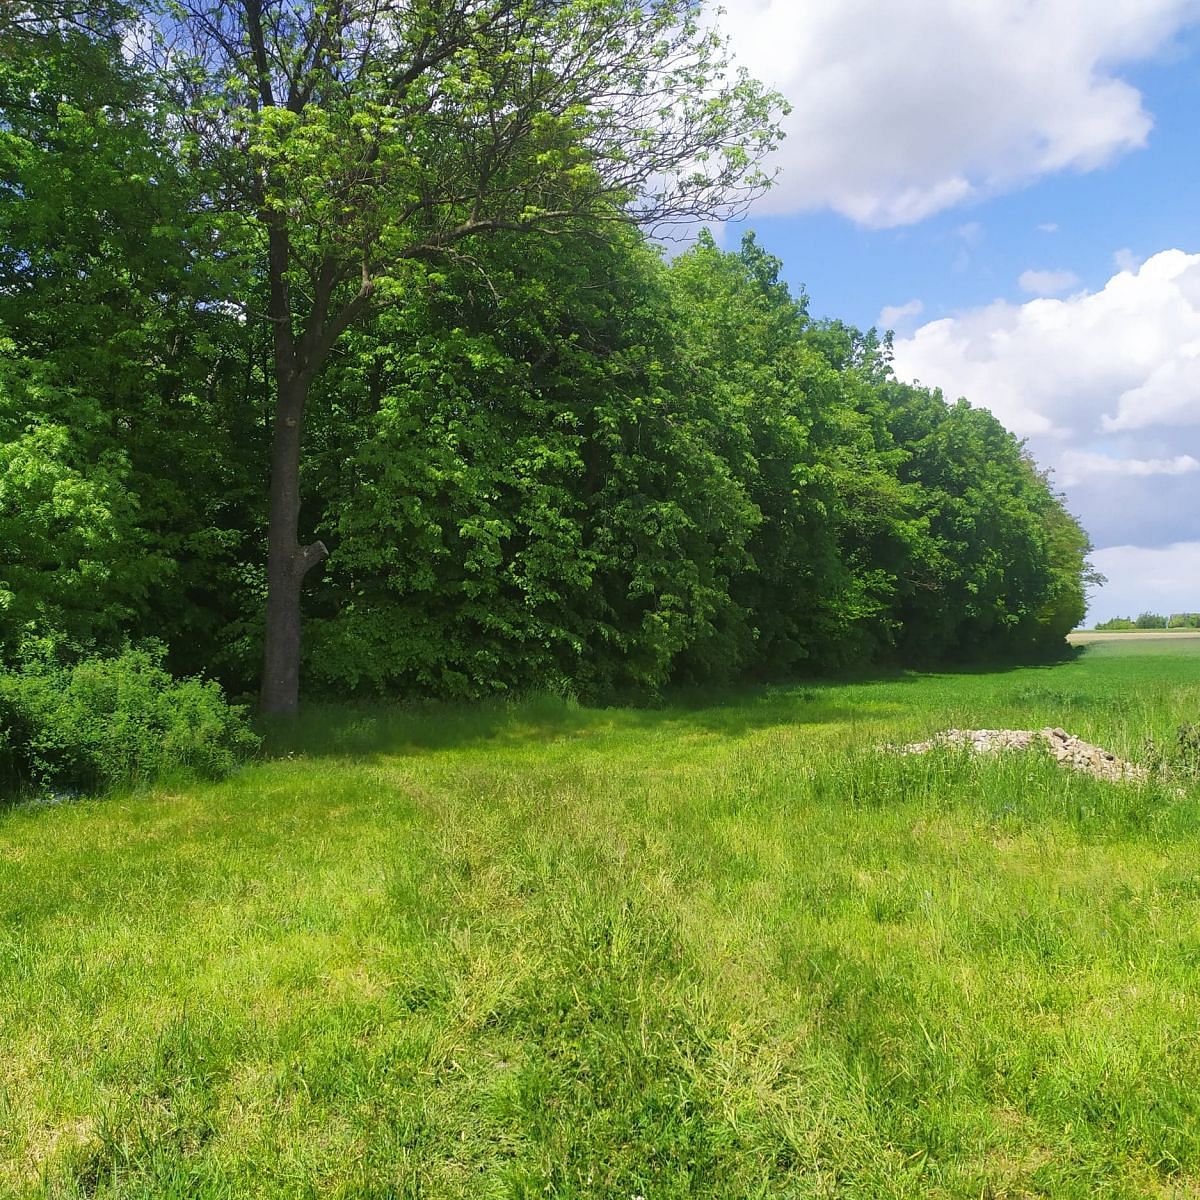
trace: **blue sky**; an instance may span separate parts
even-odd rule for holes
[[[742,221],[725,229],[727,245],[747,226],[783,261],[788,282],[809,292],[811,313],[896,329],[896,372],[992,409],[1050,469],[1097,546],[1096,561],[1110,582],[1093,597],[1091,619],[1151,610],[1200,610],[1200,57],[1200,0],[838,0],[726,0],[723,24],[741,63],[783,92],[792,104],[776,188]]]

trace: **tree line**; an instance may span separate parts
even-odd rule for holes
[[[752,234],[728,252],[706,235],[668,261],[642,228],[677,216],[710,216],[765,184],[754,163],[771,143],[777,100],[741,77],[720,91],[720,46],[695,26],[691,6],[614,0],[412,4],[368,53],[366,15],[402,11],[387,5],[270,6],[246,0],[166,5],[153,25],[127,6],[17,5],[0,28],[0,665],[73,659],[156,640],[176,675],[207,674],[244,693],[272,672],[301,671],[312,693],[464,697],[550,687],[590,697],[654,692],[669,684],[781,678],[860,665],[1027,657],[1053,652],[1083,616],[1089,541],[1045,475],[990,413],[893,377],[887,337],[812,316]],[[667,80],[696,104],[663,131],[647,108]],[[264,690],[267,707],[287,711],[297,684],[284,678]],[[633,111],[608,95],[637,96]]]
[[[1105,632],[1135,630],[1180,629],[1185,630],[1200,629],[1200,613],[1190,612],[1175,613],[1168,615],[1144,611],[1135,618],[1123,617],[1115,617],[1094,626],[1095,631]]]

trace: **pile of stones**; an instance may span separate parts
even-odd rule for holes
[[[1084,741],[1062,729],[1048,727],[1040,730],[990,729],[970,730],[950,729],[937,735],[929,741],[914,743],[897,748],[900,754],[923,754],[940,747],[963,747],[977,753],[991,753],[1006,750],[1026,750],[1035,746],[1046,747],[1060,766],[1088,773],[1096,778],[1116,782],[1145,781],[1150,773],[1144,768],[1119,758],[1103,748]]]

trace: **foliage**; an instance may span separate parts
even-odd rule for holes
[[[1168,622],[1167,618],[1160,614],[1148,612],[1142,612],[1135,618],[1134,623],[1136,628],[1145,630],[1152,629],[1163,629],[1167,628]]]
[[[1057,645],[1084,616],[1089,541],[1042,475],[1024,454],[1019,442],[987,411],[973,408],[964,400],[946,406],[939,393],[887,382],[882,386],[889,403],[887,418],[894,439],[909,453],[899,470],[900,480],[917,486],[925,533],[913,556],[908,587],[900,594],[897,616],[899,649],[905,657],[970,659],[1042,652]]]
[[[725,253],[706,235],[669,263],[626,220],[621,174],[641,167],[604,158],[592,134],[612,151],[617,109],[574,107],[549,51],[606,30],[616,39],[597,47],[647,88],[690,89],[725,60],[686,4],[583,0],[542,9],[523,0],[450,7],[469,23],[432,31],[417,19],[437,6],[403,5],[414,24],[379,52],[474,46],[410,81],[412,112],[366,66],[348,95],[327,88],[331,60],[285,58],[299,31],[276,5],[258,13],[274,29],[268,92],[297,102],[266,104],[249,60],[217,78],[214,58],[185,66],[187,45],[253,33],[254,5],[190,0],[157,30],[179,34],[175,93],[129,60],[136,41],[126,9],[88,1],[63,10],[32,0],[1,15],[0,113],[0,609],[0,665],[15,663],[27,641],[48,638],[66,660],[153,637],[174,673],[213,675],[235,693],[254,688],[262,647],[272,414],[279,398],[281,338],[310,357],[281,425],[302,468],[293,494],[296,532],[330,558],[309,590],[304,670],[316,692],[467,698],[544,689],[587,697],[655,694],[673,684],[795,677],[877,662],[959,661],[1052,655],[1082,616],[1089,542],[1045,477],[990,414],[893,379],[888,340],[837,321],[815,321],[754,237]],[[731,75],[721,101],[680,110],[688,138],[723,129],[744,108],[751,143],[770,141],[773,98]],[[655,195],[663,211],[738,179],[752,187],[757,167],[727,140],[729,156]],[[637,59],[638,38],[677,17],[679,38],[653,54],[696,56],[692,74],[665,81]],[[441,205],[437,189],[489,169],[476,227],[463,226],[465,195]],[[318,23],[363,15],[354,6],[297,8]],[[270,266],[271,235],[287,233],[288,269]],[[495,129],[482,116],[505,95],[512,103]],[[587,75],[576,83],[599,94],[620,82]],[[528,22],[527,37],[504,43],[510,21]],[[482,153],[504,135],[507,158]],[[519,194],[520,220],[503,219]]]
[[[423,302],[383,314],[360,332],[314,396],[308,487],[326,506],[314,528],[331,550],[328,575],[318,589],[307,658],[311,678],[333,688],[460,697],[551,686],[594,696],[694,682],[821,671],[888,655],[965,658],[1050,652],[1081,618],[1088,540],[1017,444],[989,415],[892,382],[879,343],[844,326],[815,326],[779,279],[779,266],[750,237],[736,254],[722,253],[707,237],[667,268],[632,241],[517,249],[501,238],[473,247],[472,259],[442,271]],[[946,625],[922,643],[906,627]],[[986,584],[964,573],[983,554]]]
[[[781,265],[748,236],[737,254],[723,254],[706,235],[694,250],[673,263],[670,280],[687,372],[685,387],[711,396],[707,431],[753,510],[745,556],[728,581],[739,618],[738,639],[732,654],[699,674],[693,665],[689,675],[728,677],[739,672],[785,677],[800,668],[824,668],[854,656],[854,629],[863,612],[862,586],[840,552],[835,473],[828,460],[840,433],[836,423],[845,406],[840,377],[804,337],[808,322],[803,300],[794,301],[779,277]]]
[[[570,683],[578,688],[663,684],[679,651],[717,633],[730,605],[719,575],[738,554],[740,531],[752,518],[719,453],[706,442],[702,396],[679,389],[657,261],[634,245],[574,243],[517,254],[501,241],[478,249],[488,277],[476,265],[445,273],[428,303],[386,313],[354,343],[358,355],[331,375],[332,388],[315,402],[339,406],[338,420],[316,419],[313,486],[329,507],[319,532],[332,549],[329,586],[321,592],[330,610],[315,621],[309,656],[314,674],[343,684],[457,695]]]
[[[82,447],[88,420],[96,411],[87,401],[51,384],[39,364],[15,357],[12,342],[0,342],[0,543],[7,548],[0,564],[0,654],[13,654],[23,635],[52,633],[75,643],[117,636],[132,618],[146,582],[146,561],[136,525],[136,501],[127,491],[128,459],[115,445],[99,451],[90,462]]]
[[[244,305],[254,305],[257,284],[227,247],[228,218],[197,213],[199,192],[212,186],[205,173],[183,174],[168,118],[122,56],[117,18],[102,4],[50,7],[33,3],[0,13],[0,33],[20,51],[0,58],[0,385],[0,662],[27,636],[51,636],[82,648],[118,646],[125,637],[155,636],[170,644],[172,664],[183,670],[232,670],[224,649],[230,630],[259,599],[246,580],[261,557],[256,526],[261,519],[265,401],[260,329],[238,318]],[[200,251],[221,246],[215,259]]]
[[[1177,731],[1175,742],[1176,759],[1180,769],[1194,776],[1200,776],[1200,722],[1184,722]]]
[[[258,0],[146,0],[131,52],[170,101],[187,159],[202,173],[212,170],[211,187],[198,193],[204,212],[239,216],[236,251],[257,258],[263,279],[275,399],[271,445],[262,703],[265,712],[294,714],[299,701],[303,580],[329,553],[321,539],[302,544],[301,447],[310,392],[351,328],[378,308],[409,305],[433,269],[489,234],[602,237],[631,223],[651,226],[734,213],[770,182],[757,164],[776,145],[782,100],[730,65],[724,41],[704,26],[695,0],[414,0],[401,6],[368,2],[265,5]]]
[[[161,650],[128,649],[116,656],[84,658],[67,667],[56,664],[52,655],[30,656],[19,669],[0,672],[0,792],[11,794],[27,786],[43,791],[94,791],[137,782],[151,782],[177,775],[217,779],[227,774],[257,747],[257,737],[245,726],[244,710],[227,704],[218,685],[196,679],[176,680],[163,669]]]

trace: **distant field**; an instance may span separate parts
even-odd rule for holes
[[[1120,640],[1148,641],[1161,639],[1181,641],[1191,639],[1200,639],[1200,630],[1188,629],[1186,630],[1132,630],[1110,631],[1076,631],[1068,635],[1068,641],[1075,645],[1083,645]]]
[[[279,756],[218,785],[0,813],[0,1196],[113,1198],[680,1197],[1196,1197],[1200,1186],[1200,791],[1188,777],[1140,788],[1064,774],[1037,755],[981,760],[954,753],[899,759],[878,747],[954,727],[1060,726],[1141,762],[1174,753],[1181,725],[1200,720],[1200,641],[1119,638],[1059,666],[771,689],[646,710],[577,708],[552,700],[468,710],[312,711]]]

